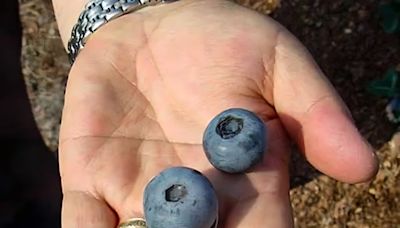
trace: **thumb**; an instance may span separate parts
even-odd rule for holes
[[[314,167],[340,181],[355,183],[368,180],[376,174],[378,165],[377,160],[370,145],[361,135],[353,123],[347,108],[342,100],[328,80],[323,74],[305,48],[287,31],[283,30],[278,37],[278,41],[275,48],[274,95],[274,101],[276,109],[290,135],[295,139],[307,158]]]
[[[105,202],[95,198],[95,197],[88,193],[81,192],[75,191],[69,191],[64,194],[63,202],[62,215],[62,227],[65,228],[95,227],[98,228],[116,228],[117,220],[116,216],[112,210]]]

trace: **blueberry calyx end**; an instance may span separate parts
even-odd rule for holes
[[[185,186],[177,184],[173,185],[167,189],[166,189],[165,193],[165,197],[166,201],[171,202],[177,202],[184,198],[187,194],[187,190]]]
[[[234,137],[240,133],[243,127],[243,119],[234,117],[230,115],[229,115],[220,120],[216,128],[216,132],[221,138],[225,139],[229,139]]]

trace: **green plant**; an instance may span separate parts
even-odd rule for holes
[[[378,96],[391,97],[397,96],[400,95],[400,80],[398,71],[394,68],[389,68],[382,79],[378,79],[371,82],[368,86],[368,91],[373,94]]]
[[[385,32],[390,33],[400,33],[400,0],[394,0],[388,4],[384,4],[379,7],[379,14],[381,18],[381,24]]]

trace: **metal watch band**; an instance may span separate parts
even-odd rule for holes
[[[86,4],[85,8],[78,18],[78,22],[75,25],[72,30],[71,37],[68,43],[68,53],[71,64],[73,64],[76,58],[80,51],[84,46],[88,37],[93,33],[99,28],[108,22],[123,15],[137,10],[147,6],[155,5],[159,3],[175,1],[177,0],[91,0]]]

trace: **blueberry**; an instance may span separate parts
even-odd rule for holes
[[[228,173],[240,173],[244,172],[256,164],[261,161],[267,148],[267,144],[266,140],[267,130],[262,120],[254,113],[244,109],[236,108],[231,108],[219,114],[210,122],[205,131],[203,137],[203,147],[207,157],[210,162],[215,168]]]
[[[151,180],[146,187],[144,193],[144,213],[148,228],[208,228],[212,227],[218,216],[218,203],[217,196],[213,187],[209,180],[199,172],[193,169],[185,167],[173,167],[165,170]]]

